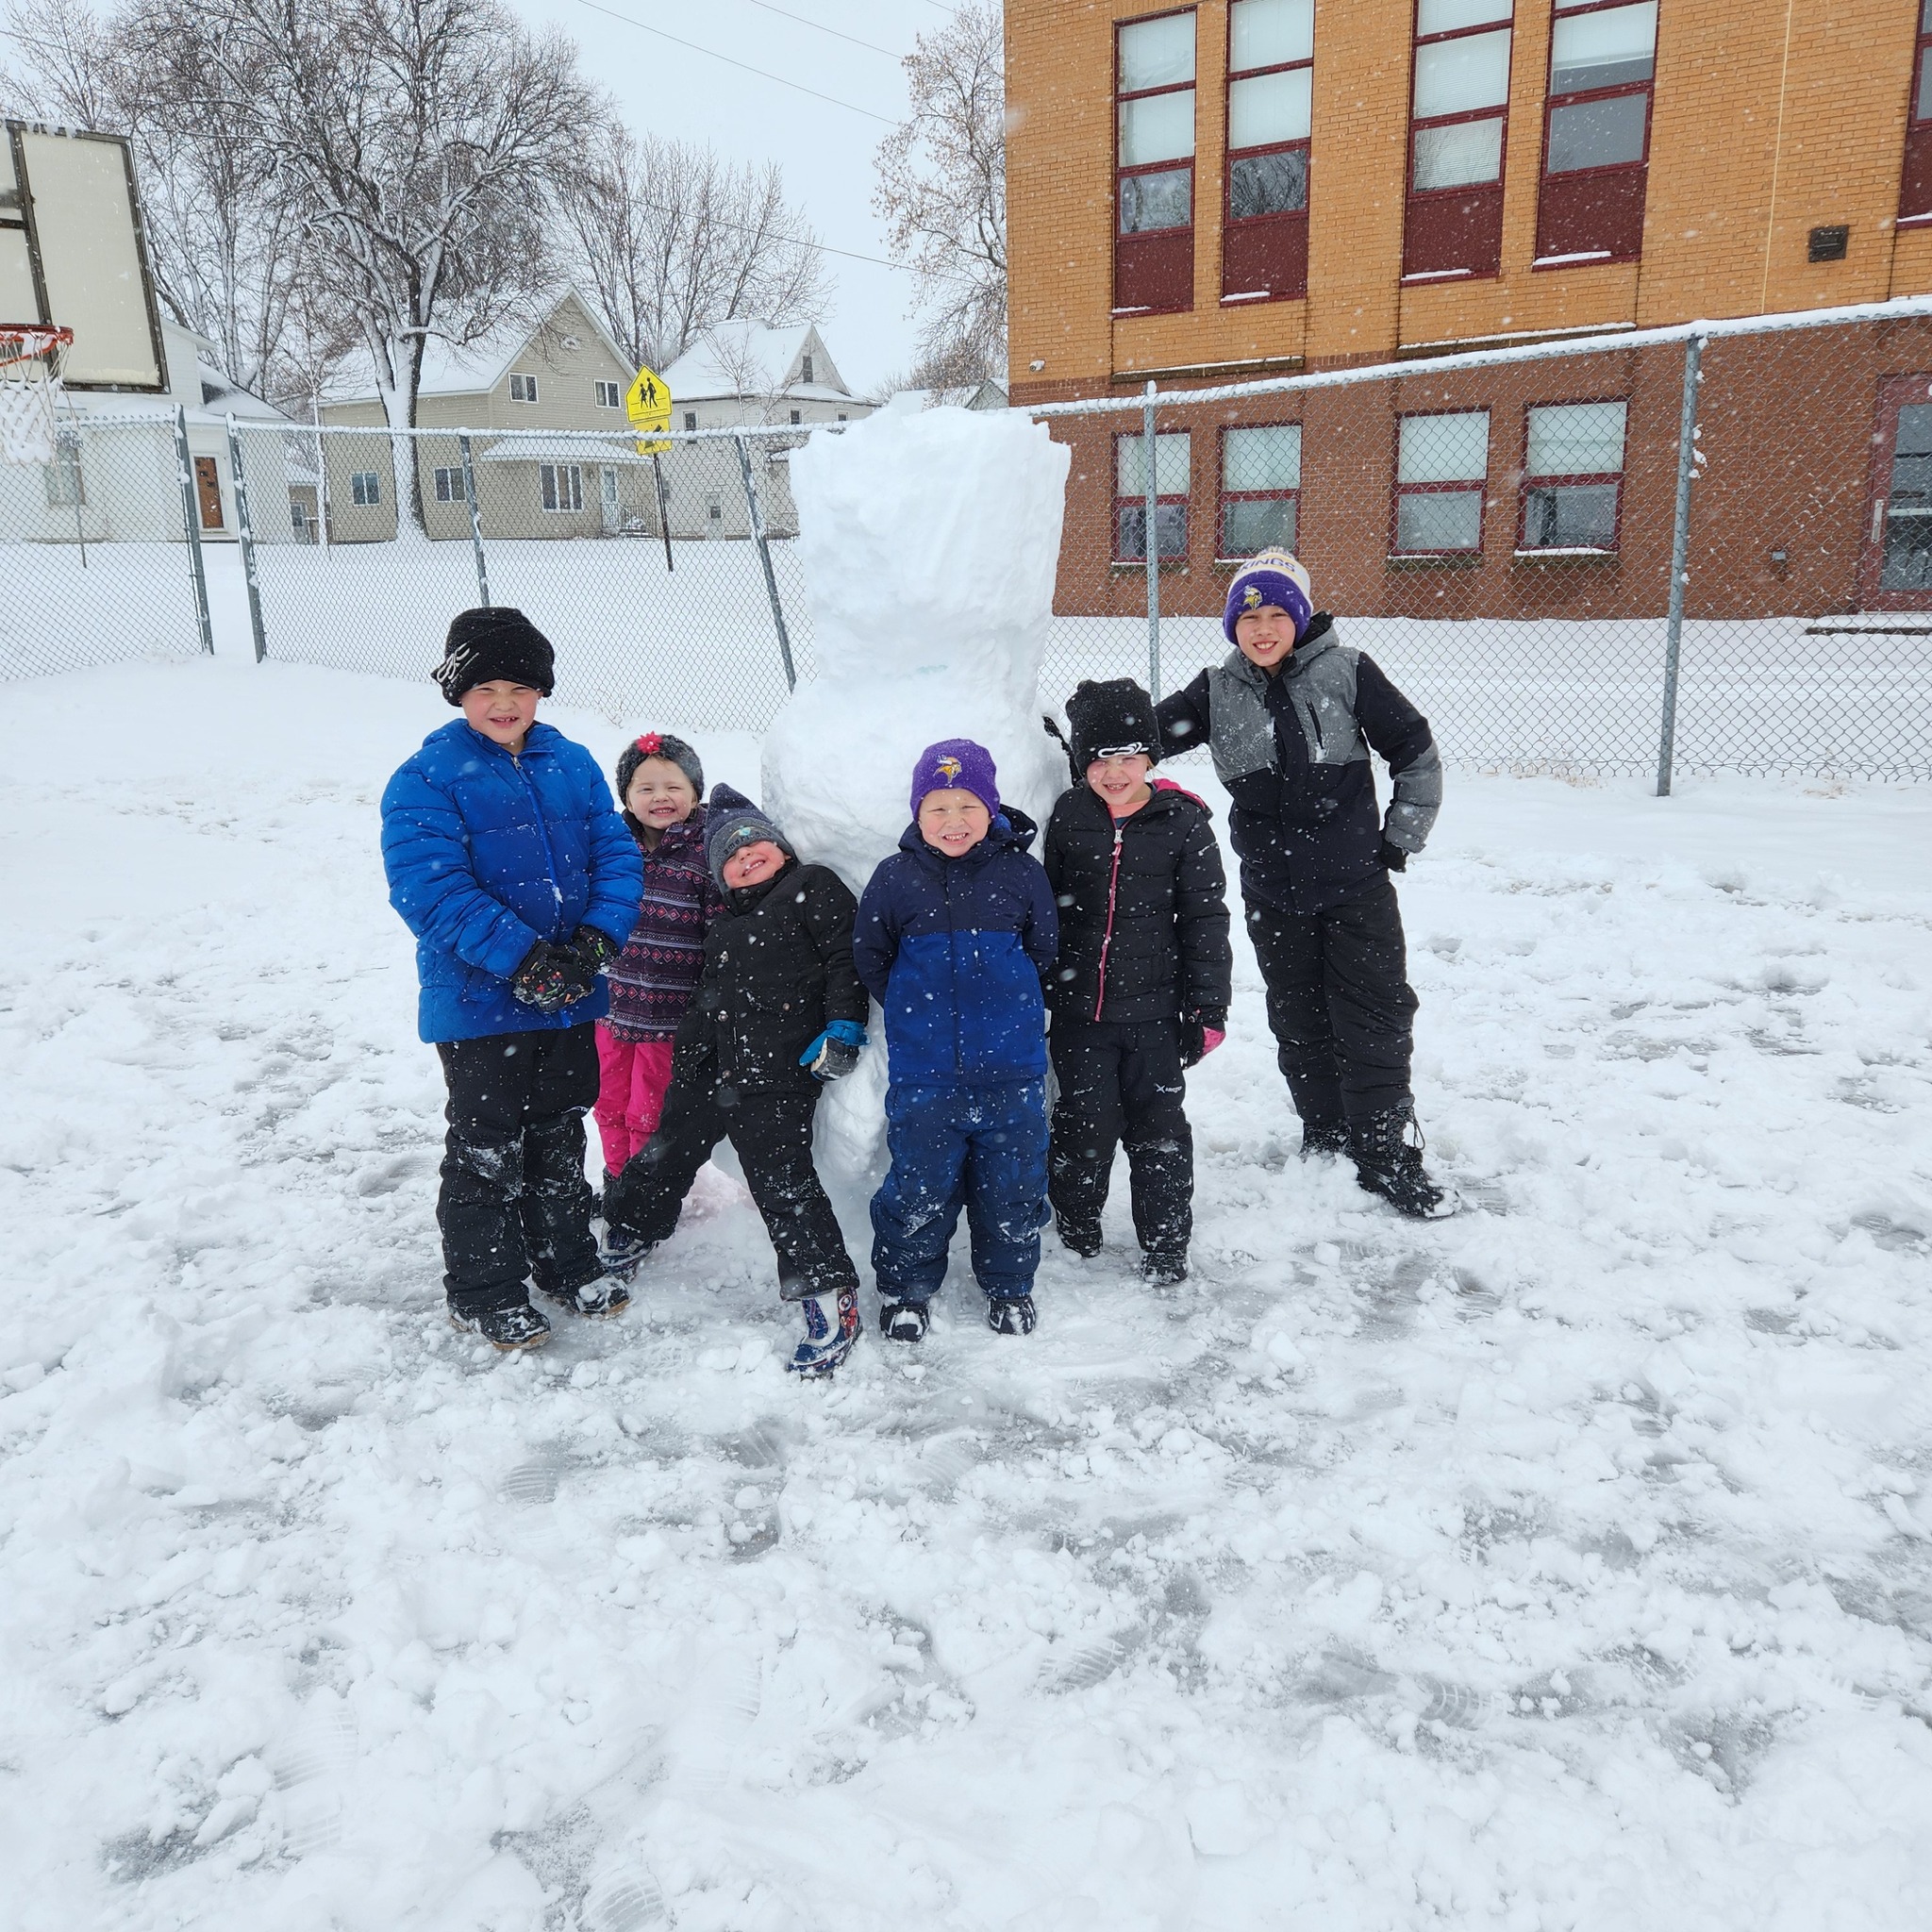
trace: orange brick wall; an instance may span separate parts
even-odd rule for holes
[[[1173,9],[1164,0],[1008,0],[1008,185],[1011,396],[1018,403],[1125,391],[1154,371],[1305,358],[1309,367],[1380,361],[1414,345],[1525,333],[1750,314],[1932,291],[1932,232],[1893,230],[1916,13],[1910,0],[1662,0],[1642,261],[1533,272],[1544,88],[1551,16],[1550,0],[1517,0],[1501,274],[1493,279],[1403,287],[1400,281],[1412,10],[1407,0],[1317,0],[1307,300],[1219,306],[1227,0],[1200,0],[1197,12],[1194,308],[1185,314],[1112,318],[1113,36],[1117,21]],[[1851,225],[1849,259],[1813,266],[1806,260],[1807,230],[1827,222]]]

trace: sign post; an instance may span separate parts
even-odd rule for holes
[[[660,434],[669,428],[673,401],[669,388],[652,369],[641,368],[625,397],[625,407],[629,422],[638,433],[637,453],[652,458],[667,570],[675,570],[669,525],[669,503],[661,467],[661,454],[672,446]]]

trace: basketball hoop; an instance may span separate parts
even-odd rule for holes
[[[57,451],[56,402],[60,389],[60,365],[64,352],[74,340],[71,328],[39,324],[0,324],[0,464],[37,465],[54,462]]]

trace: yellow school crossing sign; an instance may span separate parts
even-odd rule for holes
[[[668,441],[655,440],[655,433],[666,430],[669,426],[673,406],[671,392],[661,378],[649,368],[641,368],[626,394],[625,405],[629,422],[640,434],[637,448],[640,455],[656,456],[670,448]]]

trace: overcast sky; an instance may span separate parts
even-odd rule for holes
[[[910,50],[916,34],[942,26],[951,8],[929,0],[510,0],[531,25],[554,25],[579,42],[583,73],[612,92],[633,129],[709,144],[730,158],[780,162],[789,194],[827,246],[882,258],[887,251],[871,206],[874,150],[906,110],[906,92],[898,57]],[[828,349],[853,390],[864,393],[911,363],[916,327],[908,318],[909,275],[893,268],[830,254],[827,259],[835,285],[831,313],[822,328]]]

